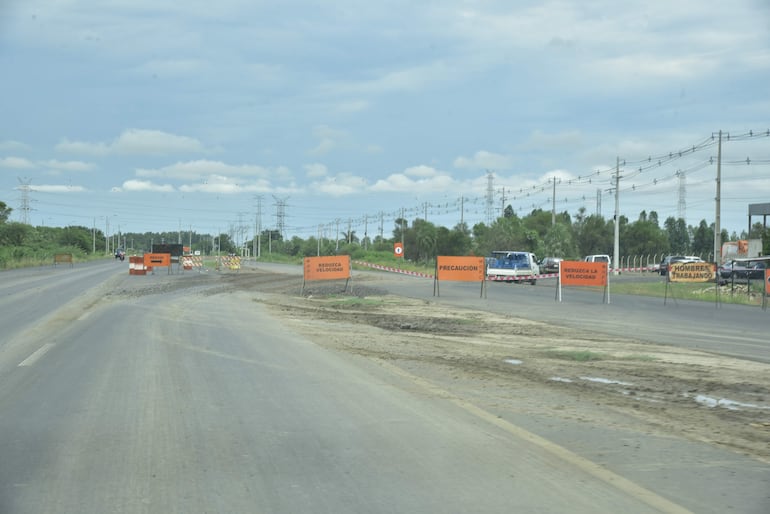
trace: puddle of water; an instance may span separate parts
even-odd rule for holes
[[[702,395],[697,395],[693,398],[696,402],[710,408],[721,407],[731,410],[740,410],[741,408],[750,409],[769,409],[770,407],[759,406],[754,404],[744,403],[722,398],[719,399]]]
[[[519,365],[523,364],[523,361],[516,359],[505,359],[504,363],[505,362],[514,365]]]
[[[571,383],[574,381],[572,380],[567,378],[559,377],[552,377],[548,380],[554,381],[567,383]]]
[[[608,379],[604,378],[590,377],[580,377],[581,380],[606,384],[618,385],[631,386],[635,384],[626,382]]]

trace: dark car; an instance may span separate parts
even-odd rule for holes
[[[719,275],[721,279],[726,280],[736,279],[739,280],[755,279],[763,280],[767,263],[764,261],[729,261],[719,267]]]
[[[540,272],[546,274],[553,274],[559,272],[559,266],[561,261],[563,261],[563,258],[557,257],[546,257],[541,261],[540,266]]]
[[[115,259],[120,259],[122,262],[125,258],[125,252],[122,248],[118,248],[115,252]]]
[[[679,262],[703,262],[701,258],[696,256],[669,255],[664,258],[661,262],[659,266],[659,272],[661,276],[667,276],[669,265]]]

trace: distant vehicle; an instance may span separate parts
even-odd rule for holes
[[[767,265],[767,261],[729,261],[719,267],[719,275],[721,280],[725,281],[734,279],[743,280],[749,279],[753,280],[757,279],[764,280],[764,276]]]
[[[700,257],[696,256],[668,255],[661,262],[659,268],[659,272],[662,277],[667,275],[669,266],[674,263],[681,262],[687,263],[696,262],[704,262]]]
[[[560,257],[545,257],[540,263],[540,272],[547,274],[553,274],[559,272],[559,265],[564,259]]]
[[[115,259],[120,259],[122,262],[125,258],[125,252],[122,248],[118,248],[115,252]]]
[[[599,254],[595,255],[590,255],[585,257],[584,260],[586,262],[605,262],[609,264],[611,261],[609,255],[602,254]]]
[[[528,281],[531,285],[536,285],[536,279],[540,272],[535,255],[529,252],[513,251],[493,251],[491,255],[487,260],[487,277],[492,279],[503,280],[507,282],[522,281]]]

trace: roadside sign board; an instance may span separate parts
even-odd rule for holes
[[[483,257],[469,256],[437,256],[436,271],[436,276],[437,280],[454,281],[479,282],[484,280],[485,268],[485,262]]]
[[[561,261],[559,270],[560,276],[560,284],[567,286],[607,286],[608,282],[608,263],[603,262],[565,261]]]
[[[339,256],[306,257],[304,260],[304,280],[328,280],[347,279],[351,278],[350,255],[341,255]]]
[[[679,262],[669,265],[668,278],[670,282],[685,282],[696,283],[711,282],[716,279],[716,264],[704,262]]]
[[[394,257],[399,258],[403,257],[403,250],[404,252],[403,244],[399,242],[395,243],[394,244]]]

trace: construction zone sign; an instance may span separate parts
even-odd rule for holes
[[[597,287],[602,287],[604,291],[603,302],[610,303],[609,279],[609,266],[607,262],[566,261],[560,261],[559,276],[556,294],[556,298],[560,303],[562,300],[562,286]]]
[[[677,262],[669,265],[668,276],[669,282],[687,282],[696,283],[711,282],[716,280],[716,264],[704,262]]]
[[[439,296],[439,281],[446,281],[480,282],[481,286],[481,293],[483,295],[486,272],[484,257],[466,256],[437,256],[434,278],[434,296]]]
[[[347,286],[351,277],[351,269],[350,256],[346,255],[339,256],[307,257],[304,259],[303,292],[307,281],[332,280],[345,280],[345,290],[347,290]]]

